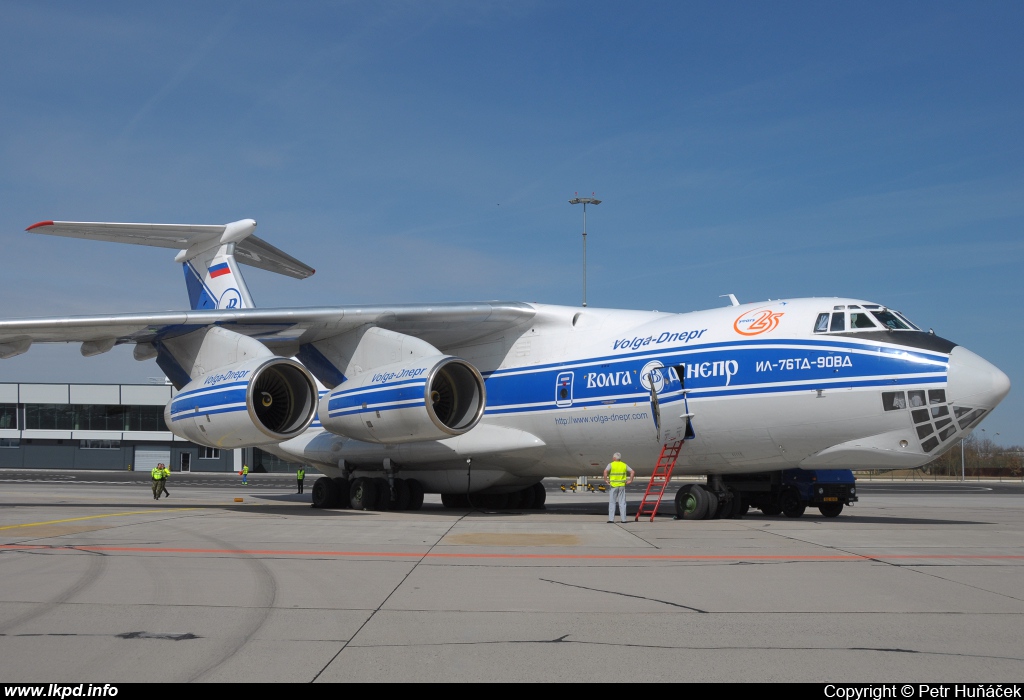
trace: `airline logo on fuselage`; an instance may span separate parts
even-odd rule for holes
[[[723,360],[696,362],[686,364],[686,378],[690,379],[694,378],[725,377],[725,386],[729,386],[733,377],[739,373],[739,361],[732,359]]]
[[[225,381],[236,381],[244,379],[250,372],[250,370],[243,370],[239,371],[229,371],[207,377],[204,381],[203,384],[207,386],[218,384]]]
[[[617,386],[632,386],[632,379],[629,371],[619,371],[615,372],[604,372],[600,373],[594,372],[585,373],[586,384],[587,388],[601,388]]]
[[[734,330],[743,335],[750,336],[757,335],[771,331],[778,327],[781,317],[785,314],[782,312],[776,312],[769,309],[755,309],[740,316],[734,323]]]
[[[404,368],[398,371],[391,371],[374,374],[369,383],[385,383],[397,380],[415,379],[421,376],[427,372],[429,368]]]
[[[641,348],[652,344],[659,345],[666,343],[675,343],[686,344],[701,337],[707,330],[707,328],[693,331],[672,332],[666,331],[657,336],[652,335],[645,337],[634,337],[630,339],[615,340],[613,343],[613,350],[637,350]]]

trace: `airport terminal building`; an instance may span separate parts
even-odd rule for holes
[[[70,384],[0,383],[0,468],[27,469],[131,470],[148,472],[159,462],[167,463],[174,472],[237,472],[247,463],[253,472],[288,472],[296,467],[256,448],[222,450],[202,446],[177,438],[167,428],[163,415],[165,406],[177,391],[170,384]]]

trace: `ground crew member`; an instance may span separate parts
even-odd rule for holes
[[[243,465],[241,473],[242,477],[242,484],[247,486],[247,476],[249,472],[249,469],[247,465]]]
[[[617,452],[612,457],[612,462],[607,465],[604,471],[605,482],[611,487],[609,491],[609,508],[608,523],[614,523],[616,504],[618,506],[622,523],[626,521],[627,515],[626,486],[634,480],[635,472],[625,463],[621,459],[621,454]]]
[[[169,492],[166,488],[171,472],[168,466],[162,464],[164,477],[162,481],[162,490],[163,494],[169,497]]]
[[[305,473],[304,467],[300,466],[297,470],[296,474],[297,482],[297,493],[302,495],[303,491],[303,484]]]
[[[155,468],[151,470],[151,474],[153,481],[153,494],[155,500],[159,500],[161,493],[167,493],[165,486],[166,475],[163,463],[159,463]]]

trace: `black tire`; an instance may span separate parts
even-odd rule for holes
[[[336,501],[336,505],[331,507],[346,509],[350,508],[349,500],[347,497],[350,488],[350,484],[347,478],[337,477],[332,479],[337,491]]]
[[[722,502],[717,493],[704,489],[707,502],[707,510],[704,519],[712,520],[720,518],[720,511],[722,507]]]
[[[731,499],[728,504],[728,512],[722,516],[731,519],[737,519],[742,518],[745,513],[745,508],[742,502],[741,494],[737,492],[730,492]]]
[[[522,491],[515,491],[507,494],[507,501],[505,507],[508,509],[520,509],[522,500]]]
[[[761,507],[762,513],[769,516],[777,516],[781,514],[782,510],[778,503],[773,501],[767,505]]]
[[[409,509],[411,495],[409,487],[405,479],[395,478],[394,483],[396,496],[392,506],[394,510],[404,511]]]
[[[841,514],[844,507],[844,503],[838,502],[840,503],[829,503],[820,505],[818,508],[822,515],[829,518],[834,518]]]
[[[506,509],[508,500],[507,494],[470,494],[469,501],[471,506],[479,509],[496,511]]]
[[[466,507],[462,504],[463,494],[443,493],[441,496],[442,503],[445,508],[456,509]]]
[[[407,479],[405,480],[409,493],[409,502],[408,509],[413,511],[418,510],[422,507],[424,498],[424,490],[422,485],[417,479]]]
[[[798,492],[794,489],[785,489],[780,496],[779,503],[782,512],[786,517],[793,518],[798,518],[802,516],[806,509],[806,504],[800,501]]]
[[[532,507],[535,510],[541,510],[545,509],[546,495],[546,490],[542,482],[535,483],[532,488],[534,492],[534,501]]]
[[[388,479],[382,477],[378,477],[373,479],[377,497],[375,505],[373,509],[379,511],[387,511],[392,509],[392,490]]]
[[[532,509],[536,498],[536,494],[532,486],[519,491],[519,507],[527,510]]]
[[[314,483],[311,496],[312,500],[312,504],[314,508],[331,508],[336,507],[338,500],[338,493],[337,486],[331,478],[327,477],[321,477]]]
[[[375,505],[377,496],[374,480],[363,477],[359,477],[351,482],[350,491],[350,504],[352,509],[364,511],[373,509]]]
[[[698,484],[684,484],[677,492],[675,498],[676,518],[684,520],[696,520],[703,519],[707,512],[707,501],[706,492]]]

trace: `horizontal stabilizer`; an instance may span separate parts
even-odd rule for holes
[[[177,249],[183,251],[185,259],[190,259],[204,250],[217,246],[235,243],[234,255],[238,262],[269,271],[299,279],[307,278],[316,272],[313,268],[251,234],[257,225],[254,220],[248,219],[228,224],[214,225],[46,221],[35,224],[26,229],[31,232],[66,237]]]

